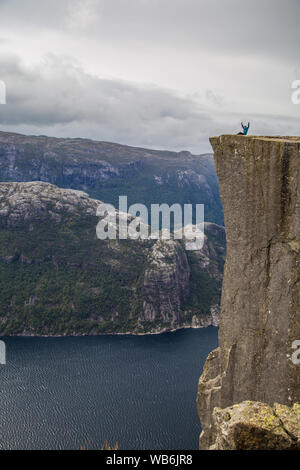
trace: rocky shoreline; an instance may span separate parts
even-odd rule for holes
[[[169,328],[163,328],[156,331],[142,332],[136,332],[132,331],[124,332],[100,333],[96,334],[92,333],[88,334],[80,334],[76,333],[72,334],[52,335],[39,335],[23,333],[21,334],[14,334],[7,336],[0,336],[0,338],[12,337],[35,338],[55,338],[78,337],[86,337],[109,336],[147,336],[158,335],[166,333],[175,333],[179,331],[190,329],[196,330],[211,327],[219,328],[219,322],[216,318],[210,322],[208,321],[203,323],[202,325],[198,324],[198,326],[194,325],[180,326],[177,328],[167,329]]]

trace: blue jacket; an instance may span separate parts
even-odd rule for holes
[[[243,134],[246,135],[247,135],[248,131],[250,127],[250,123],[248,123],[248,126],[244,126],[242,122],[241,124],[243,129]]]

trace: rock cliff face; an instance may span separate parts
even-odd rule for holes
[[[95,215],[100,201],[91,198],[83,191],[59,188],[46,182],[0,183],[0,334],[49,335],[71,335],[109,333],[154,333],[189,326],[204,326],[218,323],[218,308],[225,247],[224,229],[214,224],[207,224],[204,252],[186,252],[184,243],[176,240],[99,240],[96,236],[96,227],[99,220]]]
[[[199,385],[197,403],[203,430],[200,439],[200,448],[209,448],[216,443],[219,432],[213,419],[214,407],[225,408],[247,400],[258,401],[273,406],[274,402],[291,406],[300,401],[300,366],[293,363],[291,359],[293,342],[300,339],[300,138],[292,138],[228,136],[211,138],[224,210],[227,241],[227,255],[223,285],[219,342],[219,348],[211,353],[207,360]]]
[[[166,323],[176,324],[176,322],[185,320],[181,317],[182,311],[182,307],[188,299],[190,292],[189,282],[190,278],[190,268],[188,262],[187,257],[182,245],[173,240],[158,240],[151,249],[148,255],[148,262],[144,277],[144,286],[145,298],[143,304],[144,319],[150,321],[161,315]]]

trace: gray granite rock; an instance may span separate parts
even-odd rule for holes
[[[199,383],[197,403],[203,430],[200,439],[200,448],[209,448],[216,440],[213,412],[215,407],[224,408],[246,400],[260,401],[272,406],[275,401],[290,406],[300,401],[300,366],[291,361],[293,341],[300,339],[300,138],[237,136],[226,135],[210,139],[216,156],[215,160],[224,212],[227,240],[227,257],[223,284],[219,341],[219,348],[209,356]]]

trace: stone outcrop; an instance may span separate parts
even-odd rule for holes
[[[213,414],[213,419],[216,436],[215,444],[211,448],[211,450],[300,450],[300,404],[295,404],[292,408],[275,403],[273,407],[260,402],[246,401],[224,409],[215,408]]]
[[[182,313],[182,309],[190,294],[189,290],[190,268],[185,251],[181,244],[174,240],[158,240],[154,245],[148,254],[147,265],[144,276],[144,287],[145,299],[143,303],[143,309],[144,319],[148,321],[153,321],[158,317],[162,317],[165,323],[169,323],[173,327],[180,322],[184,321]]]
[[[0,227],[11,229],[21,228],[35,223],[38,224],[46,220],[51,223],[58,224],[63,222],[67,218],[85,215],[95,216],[97,207],[99,206],[100,202],[89,197],[85,192],[76,190],[62,189],[50,184],[39,182],[32,182],[28,183],[0,183]]]
[[[300,367],[291,360],[293,342],[300,339],[300,138],[226,136],[210,139],[216,156],[215,160],[224,212],[227,241],[227,256],[223,284],[219,348],[209,355],[199,382],[197,404],[203,431],[200,438],[200,449],[209,448],[215,444],[218,437],[217,418],[221,412],[217,411],[212,419],[215,407],[223,409],[248,400],[261,402],[272,407],[275,402],[290,406],[300,402]]]

